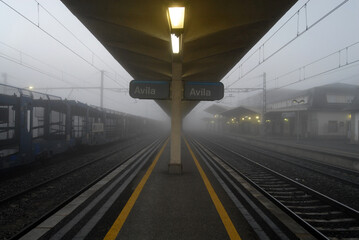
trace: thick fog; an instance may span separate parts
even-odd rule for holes
[[[29,20],[26,20],[1,1],[0,6],[0,83],[23,88],[27,88],[31,86],[33,90],[83,102],[91,105],[100,106],[100,95],[101,71],[104,70],[104,107],[132,114],[158,119],[168,120],[168,117],[153,100],[138,100],[131,98],[125,89],[129,87],[129,82],[133,79],[96,39],[60,1],[37,1],[46,9],[40,8],[39,15],[36,1],[4,1]],[[56,89],[59,88],[71,88],[75,89]],[[95,89],[82,89],[92,87]],[[37,28],[38,23],[41,28]]]
[[[85,27],[78,21],[60,1],[38,0],[42,7],[38,8],[37,1],[8,0],[0,3],[0,82],[22,88],[32,86],[34,90],[99,106],[100,102],[100,93],[101,71],[104,71],[104,87],[106,88],[104,96],[104,107],[133,114],[159,119],[169,120],[167,116],[153,100],[137,100],[130,97],[125,90],[132,78]],[[359,19],[359,1],[326,0],[305,1],[301,0],[282,18],[222,80],[226,88],[263,88],[263,73],[266,73],[266,90],[280,88],[305,89],[336,82],[359,85],[359,69],[357,61],[359,60],[359,30],[357,26]],[[197,129],[203,126],[202,118],[211,117],[204,110],[214,103],[230,108],[250,104],[248,97],[261,95],[261,90],[242,93],[226,93],[222,100],[215,102],[200,102],[185,120],[185,127],[190,123]],[[96,89],[82,89],[85,87],[93,87]],[[72,89],[55,89],[57,88],[74,88]],[[14,9],[24,16],[20,16]]]
[[[333,83],[344,83],[359,86],[359,29],[357,25],[359,21],[359,1],[351,1],[317,0],[315,1],[299,1],[248,53],[222,80],[226,88],[263,88],[263,73],[266,73],[266,91],[272,93],[267,97],[267,101],[271,102],[271,97],[281,94],[281,90],[286,89],[302,90]],[[205,128],[205,119],[214,116],[204,110],[214,104],[231,108],[239,106],[255,106],[260,110],[262,103],[263,90],[235,93],[226,93],[222,100],[214,102],[202,102],[185,118],[185,127],[192,129]]]

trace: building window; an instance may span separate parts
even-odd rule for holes
[[[338,131],[338,121],[328,121],[328,132],[331,133],[337,133]]]

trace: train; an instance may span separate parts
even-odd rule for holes
[[[78,146],[84,146],[101,145],[137,136],[155,131],[161,126],[160,121],[89,105],[78,101],[63,99],[59,97],[2,84],[0,84],[0,170],[4,170],[25,165],[41,159],[47,159],[56,154],[62,153]]]

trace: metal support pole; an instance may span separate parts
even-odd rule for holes
[[[172,62],[172,79],[171,88],[172,92],[171,111],[171,138],[170,153],[169,174],[182,174],[181,151],[181,140],[182,118],[182,111],[181,107],[182,93],[182,83],[181,79],[182,75],[182,63],[178,62]]]
[[[263,104],[262,108],[263,106],[262,113],[262,130],[264,136],[265,134],[265,122],[266,106],[267,99],[266,94],[266,73],[263,73]]]
[[[6,86],[7,84],[7,74],[5,73],[2,74],[3,80],[3,82]],[[6,88],[3,88],[3,93],[6,94]]]
[[[101,80],[100,95],[100,99],[101,97],[100,102],[100,107],[103,108],[104,92],[104,72],[102,69],[101,74]]]
[[[298,143],[299,141],[299,124],[300,126],[299,121],[300,117],[299,116],[300,111],[298,109],[297,114],[297,135],[296,139]]]
[[[7,84],[7,73],[3,73],[2,75],[3,79],[3,82],[6,86]]]

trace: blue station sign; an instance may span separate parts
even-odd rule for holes
[[[184,100],[191,100],[210,101],[219,100],[223,98],[224,96],[224,85],[220,82],[185,82],[184,87]]]
[[[134,80],[130,82],[130,84],[129,93],[132,98],[147,99],[169,99],[170,97],[170,82],[166,81],[148,81]]]

